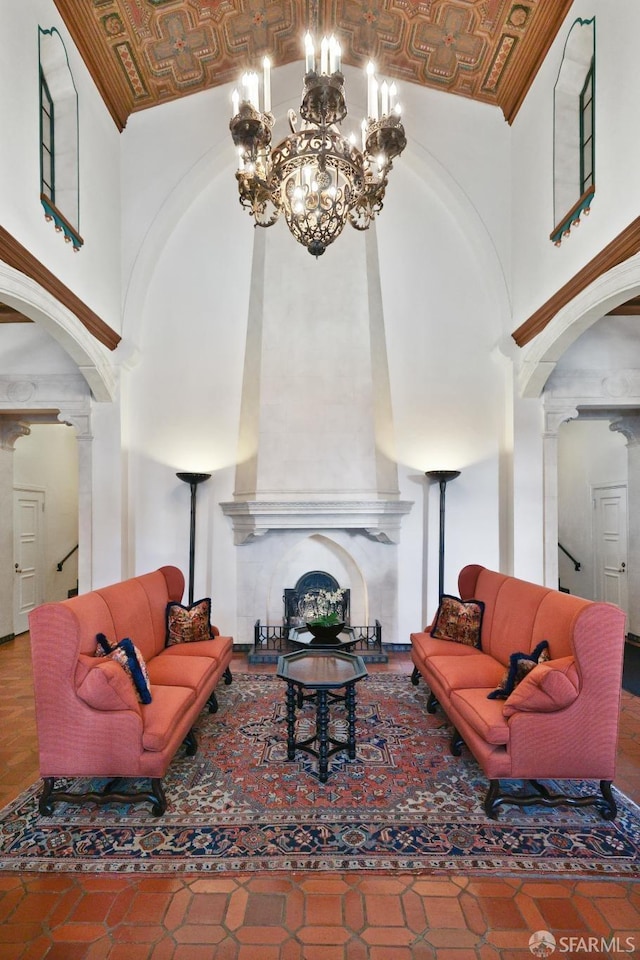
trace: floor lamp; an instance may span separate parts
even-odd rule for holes
[[[444,563],[445,541],[445,504],[446,484],[459,476],[461,471],[449,470],[450,471],[436,470],[432,471],[428,471],[424,474],[432,480],[438,481],[440,492],[439,531],[439,602],[442,597],[444,590]]]
[[[190,485],[191,495],[190,524],[189,570],[188,599],[189,605],[193,605],[194,577],[195,538],[196,516],[196,493],[198,484],[202,483],[210,478],[212,474],[184,472],[180,472],[176,474],[179,479]]]

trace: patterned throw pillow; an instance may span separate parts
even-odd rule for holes
[[[485,605],[483,601],[473,599],[466,601],[443,593],[431,633],[432,637],[451,640],[458,643],[479,648],[481,647],[481,629]]]
[[[166,614],[167,631],[166,642],[167,647],[176,644],[209,640],[211,636],[210,624],[211,612],[211,598],[205,598],[188,607],[176,602],[167,603]]]
[[[507,699],[516,687],[528,674],[535,666],[550,659],[548,642],[545,640],[540,642],[531,654],[522,653],[518,652],[511,654],[509,666],[497,689],[486,695],[490,699]]]
[[[103,633],[98,633],[96,637],[97,645],[95,655],[99,657],[107,657],[119,663],[132,680],[139,701],[144,704],[151,703],[152,699],[150,688],[150,683],[143,655],[130,639],[126,638],[116,644],[111,644]]]

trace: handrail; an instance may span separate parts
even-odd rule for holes
[[[61,572],[64,564],[69,557],[71,557],[74,552],[78,550],[79,546],[77,543],[57,565],[57,572]]]
[[[573,562],[575,571],[577,572],[581,570],[581,563],[575,559],[563,545],[558,541],[558,548]]]

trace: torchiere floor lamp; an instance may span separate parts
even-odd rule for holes
[[[445,496],[447,483],[453,480],[459,476],[462,471],[448,470],[432,470],[425,473],[428,478],[439,482],[440,494],[439,537],[439,602],[442,597],[444,590],[444,563],[445,541]]]
[[[196,507],[196,493],[198,484],[202,483],[210,478],[212,474],[185,472],[178,472],[176,475],[179,479],[190,485],[191,495],[190,524],[189,570],[189,580],[188,589],[189,597],[188,601],[189,605],[193,605],[194,585],[194,567],[195,545]]]

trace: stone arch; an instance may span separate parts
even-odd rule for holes
[[[583,290],[558,312],[544,329],[528,344],[523,348],[519,358],[519,385],[522,397],[541,397],[546,383],[563,353],[588,329],[612,309],[640,294],[640,254],[637,254],[605,273]]]

